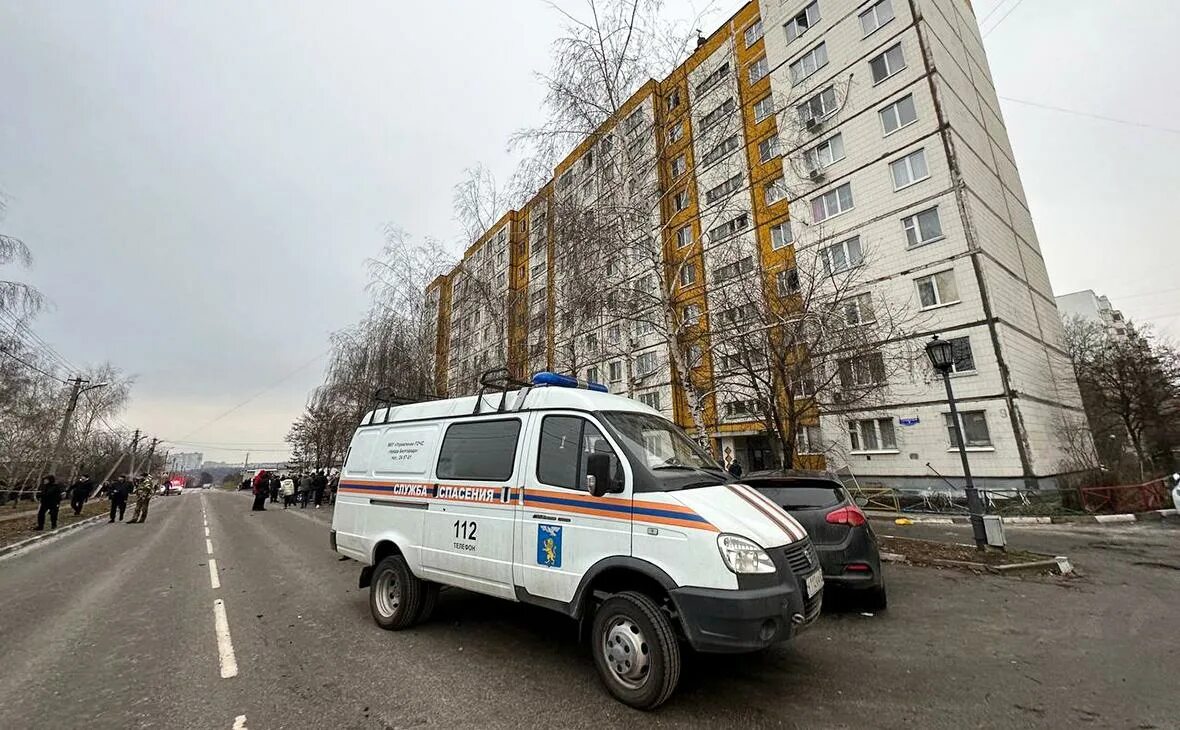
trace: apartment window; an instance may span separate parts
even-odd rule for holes
[[[677,248],[682,248],[691,244],[692,242],[692,229],[691,225],[686,225],[676,231],[676,242]]]
[[[562,191],[567,190],[572,185],[573,179],[573,170],[567,170],[558,178],[558,189]]]
[[[793,267],[788,269],[781,271],[776,274],[776,283],[778,295],[783,297],[792,295],[798,293],[801,287],[798,270]]]
[[[880,0],[859,15],[860,22],[864,36],[868,36],[876,30],[888,22],[894,19],[894,12],[892,7],[891,0]]]
[[[711,229],[708,234],[708,238],[711,243],[716,243],[732,236],[741,231],[745,230],[749,225],[749,219],[748,214],[743,213],[736,217]]]
[[[897,451],[895,428],[892,418],[878,418],[849,421],[848,426],[850,439],[853,452]]]
[[[758,101],[753,105],[754,117],[756,123],[763,121],[774,113],[774,104],[772,95],[767,95]]]
[[[597,383],[598,381],[598,371],[597,367],[589,367],[586,371],[586,382]]]
[[[917,117],[913,95],[911,94],[884,108],[879,112],[885,135],[889,134],[916,121]]]
[[[962,337],[952,338],[948,340],[952,345],[953,362],[951,372],[956,373],[965,373],[974,372],[976,369],[969,337],[964,336]]]
[[[846,183],[835,189],[812,199],[811,203],[813,222],[818,223],[845,212],[854,206],[850,183]]]
[[[679,279],[681,286],[690,286],[696,282],[696,267],[694,263],[686,263],[680,268]]]
[[[741,189],[743,181],[743,176],[740,172],[719,185],[707,191],[705,196],[707,204],[712,204],[728,196]]]
[[[797,108],[800,118],[805,124],[812,120],[817,120],[825,117],[836,111],[837,105],[834,87],[828,87],[801,104]]]
[[[640,375],[647,375],[655,372],[657,368],[656,353],[653,351],[640,354],[636,359],[636,372]]]
[[[635,334],[638,336],[642,336],[650,334],[654,331],[654,324],[649,320],[644,319],[636,321],[635,326]]]
[[[621,337],[621,326],[617,324],[608,327],[607,332],[607,341],[613,344],[620,342]]]
[[[738,149],[740,142],[737,135],[732,135],[715,146],[704,155],[702,161],[705,166],[711,165],[719,161],[729,154]]]
[[[785,222],[771,227],[770,231],[771,235],[772,248],[776,250],[783,248],[793,242],[793,232],[789,222]]]
[[[666,107],[669,111],[678,108],[681,102],[679,89],[675,89],[666,96]]]
[[[758,401],[751,399],[744,399],[725,402],[726,418],[748,417],[758,412]]]
[[[788,191],[783,177],[779,177],[764,184],[764,196],[765,204],[769,206],[785,199],[788,195]]]
[[[683,137],[684,131],[684,122],[682,120],[668,128],[668,137],[669,143],[674,143],[678,141]]]
[[[591,333],[585,336],[585,346],[587,350],[593,352],[598,350],[598,337],[596,333]]]
[[[538,288],[532,292],[531,297],[531,301],[535,304],[539,304],[545,301],[546,290],[543,288]]]
[[[809,165],[816,170],[824,168],[844,158],[845,156],[842,134],[839,133],[822,142],[807,152],[807,156]]]
[[[818,2],[812,2],[785,24],[784,28],[787,43],[791,42],[804,33],[818,22],[820,18]]]
[[[497,254],[496,260],[498,266],[503,266],[505,262],[505,252],[501,250]]]
[[[588,171],[592,169],[594,165],[594,161],[593,150],[591,149],[583,156],[582,161],[582,166],[584,171]]]
[[[719,67],[712,72],[696,86],[696,94],[699,96],[707,92],[719,83],[729,72],[729,63],[727,61],[722,63]]]
[[[689,304],[682,309],[682,321],[685,326],[691,326],[695,325],[699,322],[701,311],[699,305],[693,304]]]
[[[832,275],[846,271],[863,263],[863,254],[859,237],[854,237],[821,249],[820,255],[823,260],[826,273]]]
[[[734,99],[730,97],[714,109],[700,119],[700,132],[712,126],[729,114],[733,112],[736,107]]]
[[[825,42],[821,42],[803,55],[789,66],[792,82],[797,83],[807,78],[828,63],[828,58]]]
[[[762,56],[754,62],[748,67],[748,74],[749,82],[753,84],[761,80],[768,73],[769,69],[768,63],[766,57]]]
[[[622,363],[619,361],[615,361],[608,364],[609,380],[612,382],[618,382],[622,380]]]
[[[906,67],[903,53],[900,42],[869,61],[872,76],[874,83],[879,83],[900,71]]]
[[[921,306],[923,309],[958,303],[959,296],[953,270],[946,270],[927,276],[915,279],[918,291]]]
[[[964,411],[959,413],[960,419],[960,425],[967,448],[988,448],[992,446],[985,411]],[[948,433],[950,449],[955,450],[959,448],[958,440],[955,431],[951,413],[944,413],[944,420]]]
[[[659,391],[651,391],[653,392],[642,393],[638,395],[638,400],[643,404],[653,409],[658,410],[660,409],[660,395]]]
[[[779,138],[777,134],[773,134],[759,143],[759,157],[760,163],[765,163],[780,156],[779,143]]]
[[[876,321],[872,303],[872,293],[864,293],[843,300],[838,304],[842,318],[847,326],[853,326],[872,323]]]
[[[715,282],[719,283],[738,276],[752,272],[754,267],[753,256],[748,256],[716,269],[714,273],[714,278]]]
[[[756,313],[756,309],[753,304],[744,304],[729,309],[723,310],[719,313],[720,319],[729,324],[735,324],[752,319]]]
[[[686,358],[689,368],[696,368],[700,366],[703,357],[702,348],[698,345],[694,344],[687,347]]]
[[[929,172],[923,148],[889,164],[895,190],[899,190],[921,181],[929,177]]]
[[[607,262],[606,269],[606,275],[609,277],[614,277],[621,273],[622,267],[619,261],[612,259]]]
[[[686,157],[683,153],[672,160],[671,167],[671,174],[673,178],[676,178],[683,175],[687,168]]]
[[[819,426],[813,425],[809,425],[800,427],[796,435],[796,454],[814,454],[823,453],[824,449],[822,442],[822,433]]]
[[[927,244],[943,237],[937,206],[901,219],[909,247],[914,247]]]
[[[674,211],[679,212],[685,210],[688,206],[688,193],[687,189],[683,189],[674,194],[673,199],[673,205]]]
[[[750,47],[762,37],[764,32],[762,19],[759,18],[744,31],[744,38],[746,47]]]
[[[643,109],[637,109],[625,120],[624,125],[625,132],[628,134],[633,134],[639,129],[643,121]]]

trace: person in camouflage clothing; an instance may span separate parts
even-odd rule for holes
[[[136,499],[132,516],[129,523],[145,523],[147,515],[149,503],[155,491],[156,484],[154,479],[149,475],[144,473],[136,483],[134,491]]]

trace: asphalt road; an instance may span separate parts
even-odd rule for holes
[[[305,728],[686,726],[958,728],[971,727],[1180,727],[1180,530],[1174,525],[1009,529],[1013,546],[1069,555],[1083,575],[1075,579],[974,576],[951,571],[893,566],[888,573],[891,608],[884,614],[830,613],[794,643],[752,656],[688,657],[679,692],[657,713],[638,713],[615,702],[603,691],[572,623],[552,613],[454,590],[444,592],[433,622],[403,633],[382,632],[370,621],[366,592],[356,589],[357,563],[342,560],[327,547],[328,510],[250,512],[246,494],[205,492],[154,500],[148,524],[90,526],[0,562],[0,726],[16,728]],[[222,600],[237,675],[224,678],[213,603]],[[881,526],[881,531],[912,536],[967,537],[963,527]],[[208,547],[217,563],[218,589],[212,587]]]

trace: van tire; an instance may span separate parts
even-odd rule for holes
[[[373,618],[377,625],[386,630],[399,630],[411,627],[419,618],[425,586],[424,582],[413,575],[402,555],[390,555],[381,560],[373,570],[370,592],[370,607]]]
[[[596,609],[591,634],[591,648],[598,673],[608,691],[618,700],[637,709],[652,710],[664,703],[677,687],[681,668],[681,652],[672,621],[649,596],[632,590],[611,595]],[[643,661],[631,664],[628,660],[632,655]],[[641,670],[643,676],[634,676]]]
[[[436,607],[440,588],[439,583],[428,582],[424,582],[421,602],[419,608],[419,613],[415,623],[419,623],[429,621]]]

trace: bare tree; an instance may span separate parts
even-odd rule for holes
[[[30,285],[7,277],[0,274],[0,312],[6,312],[21,317],[26,317],[36,313],[46,304],[42,294]],[[32,265],[33,257],[28,247],[21,239],[0,232],[0,272],[5,267],[14,265],[27,268]],[[4,198],[0,194],[0,223],[4,218],[6,207]]]

